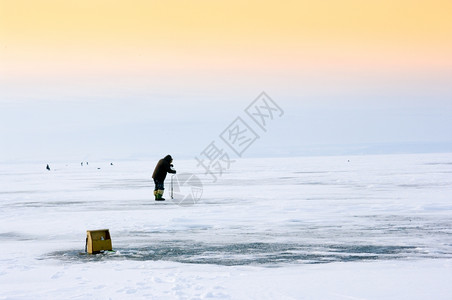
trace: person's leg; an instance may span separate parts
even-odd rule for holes
[[[164,186],[163,182],[157,181],[159,180],[154,180],[155,184],[154,194],[155,196],[155,200],[160,200],[162,201],[166,199],[162,198],[164,191]]]
[[[160,185],[158,180],[154,179],[155,189],[154,187],[154,192],[155,200],[158,200],[159,196],[158,198],[158,192]]]

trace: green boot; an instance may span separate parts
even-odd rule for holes
[[[156,193],[156,199],[154,200],[159,201],[165,201],[165,198],[161,197],[163,196],[163,192],[165,191],[161,190],[157,190]]]

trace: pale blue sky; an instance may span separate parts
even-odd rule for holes
[[[192,158],[200,153],[212,141],[219,140],[218,136],[238,115],[244,115],[243,110],[264,90],[284,109],[285,114],[271,124],[267,133],[259,132],[260,138],[247,151],[244,156],[271,156],[361,154],[399,152],[452,151],[452,93],[448,83],[415,78],[363,80],[359,78],[325,79],[299,77],[299,82],[291,81],[281,82],[282,78],[261,78],[260,82],[233,80],[213,86],[203,86],[200,81],[184,85],[182,80],[174,82],[174,90],[168,83],[159,88],[156,84],[139,82],[129,88],[130,80],[122,86],[120,80],[95,84],[87,80],[71,84],[50,86],[48,82],[43,86],[33,83],[22,86],[3,86],[0,114],[1,161],[37,160],[42,161],[66,160],[71,161],[135,158],[151,159],[170,153],[176,157]]]

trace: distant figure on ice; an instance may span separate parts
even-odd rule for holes
[[[168,155],[161,159],[160,159],[156,166],[152,176],[153,179],[155,184],[154,194],[156,202],[157,201],[163,201],[166,199],[162,198],[164,191],[164,181],[167,175],[167,173],[171,173],[176,174],[176,171],[177,170],[173,169],[172,160],[173,162],[172,156]]]
[[[49,172],[50,171],[50,167],[48,163],[47,165],[46,168]]]

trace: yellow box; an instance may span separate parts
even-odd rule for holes
[[[107,250],[111,251],[112,249],[112,244],[109,229],[103,229],[99,230],[88,230],[87,232],[86,251],[91,254],[98,253],[103,250]]]

